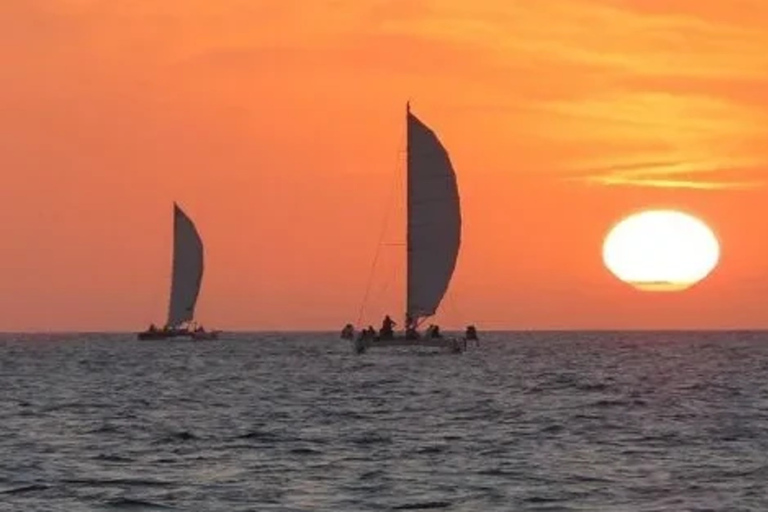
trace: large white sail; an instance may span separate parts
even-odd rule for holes
[[[455,267],[460,245],[461,231],[460,203],[456,178],[448,153],[432,130],[408,110],[407,117],[407,206],[408,210],[407,231],[407,313],[414,321],[434,314],[438,307],[447,289]]]
[[[202,280],[204,265],[204,254],[202,241],[191,219],[174,202],[174,238],[172,280],[167,326],[175,326],[192,320]]]

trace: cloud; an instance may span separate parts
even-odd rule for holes
[[[676,0],[660,5],[637,1],[601,0],[549,0],[538,2],[496,2],[470,3],[458,0],[413,0],[408,11],[402,3],[391,4],[400,15],[387,16],[382,1],[379,22],[371,27],[371,34],[351,36],[360,46],[359,56],[370,55],[372,59],[341,57],[340,61],[362,69],[386,62],[385,72],[432,75],[477,84],[484,94],[488,111],[507,112],[509,137],[536,139],[552,146],[554,154],[580,154],[576,162],[555,161],[551,164],[569,176],[586,161],[597,168],[614,161],[676,160],[683,162],[687,179],[620,177],[607,171],[588,177],[597,183],[708,189],[760,186],[762,180],[730,181],[724,177],[748,167],[755,174],[768,165],[768,157],[762,143],[768,136],[768,55],[764,51],[768,38],[759,20],[768,21],[768,6],[755,0],[713,5]],[[426,58],[425,47],[433,47],[442,58]],[[461,55],[452,61],[447,55]]]
[[[19,75],[4,86],[5,96],[14,100],[24,94],[60,96],[62,91],[125,87],[134,83],[194,102],[250,103],[245,93],[284,91],[286,97],[341,99],[389,90],[392,97],[414,92],[462,115],[457,124],[476,123],[491,131],[482,142],[511,140],[534,149],[526,157],[542,166],[541,172],[563,172],[566,179],[585,168],[608,168],[616,162],[687,161],[690,184],[705,172],[726,175],[740,168],[762,169],[768,162],[763,142],[768,136],[768,54],[763,50],[768,43],[768,4],[758,1],[711,2],[616,0],[467,1],[463,0],[319,0],[301,5],[280,0],[206,2],[199,0],[124,3],[89,0],[6,2],[0,9],[0,55],[8,58]],[[589,179],[615,183],[617,177],[597,172]],[[663,185],[678,186],[677,179]]]
[[[761,178],[768,161],[763,142],[768,136],[768,117],[765,106],[768,99],[768,57],[763,50],[768,39],[758,24],[741,23],[744,18],[723,16],[706,7],[699,12],[688,3],[688,9],[640,9],[637,2],[604,1],[585,2],[573,1],[546,2],[547,7],[532,15],[535,20],[551,16],[548,27],[528,33],[518,45],[534,54],[562,60],[571,64],[582,63],[590,71],[593,90],[538,103],[543,115],[535,129],[543,137],[557,144],[593,147],[592,155],[583,159],[596,170],[584,179],[608,185],[628,185],[709,190],[762,187],[763,179],[729,180],[728,175],[748,173]],[[584,160],[561,165],[570,172],[584,166]],[[675,161],[675,165],[646,166],[647,161]],[[631,172],[614,168],[614,161],[637,169]],[[768,20],[768,9],[761,7],[754,15]],[[580,82],[586,74],[571,73],[572,82]]]
[[[573,180],[612,186],[637,186],[655,188],[681,188],[705,191],[740,190],[751,190],[765,187],[764,168],[744,166],[740,167],[713,166],[708,162],[677,161],[659,162],[650,161],[583,170]],[[712,179],[713,176],[722,176],[722,179]]]

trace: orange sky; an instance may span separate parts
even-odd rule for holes
[[[384,242],[402,243],[402,200],[387,202],[397,171],[402,179],[405,101],[442,137],[457,170],[464,217],[463,246],[453,284],[438,319],[446,328],[472,322],[482,328],[707,328],[768,327],[768,197],[765,186],[768,153],[768,4],[762,0],[590,0],[317,0],[302,2],[279,0],[28,0],[0,3],[0,219],[0,330],[133,330],[163,320],[167,305],[173,200],[178,200],[196,223],[206,243],[207,269],[197,315],[206,326],[236,329],[334,329],[356,319],[386,210],[394,211]],[[678,295],[640,293],[616,281],[601,264],[600,243],[610,225],[631,211],[648,206],[680,207],[700,216],[715,229],[722,244],[722,263],[707,282]],[[402,246],[383,247],[365,322],[377,322],[384,312],[402,315]]]

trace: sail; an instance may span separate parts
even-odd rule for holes
[[[434,314],[446,291],[454,270],[459,250],[461,234],[461,222],[460,203],[455,173],[446,150],[432,130],[409,111],[407,115],[407,142],[408,146],[407,167],[407,207],[408,211],[407,232],[407,314],[414,320]]]
[[[191,219],[174,203],[174,240],[171,293],[167,325],[174,326],[191,321],[194,316],[194,311],[202,280],[204,264],[203,246],[202,241]]]

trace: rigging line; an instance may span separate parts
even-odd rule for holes
[[[356,324],[359,325],[363,315],[366,304],[368,300],[375,270],[381,251],[383,241],[389,221],[391,208],[389,206],[386,210],[383,224],[380,233],[374,257],[369,273],[363,298],[359,310]],[[396,188],[396,180],[393,181],[395,182],[392,186],[387,204],[391,206],[390,204],[394,198],[394,192]]]
[[[373,275],[378,261],[387,227],[388,227],[392,209],[392,203],[394,200],[399,178],[400,155],[403,153],[401,140],[400,148],[398,152],[397,163],[395,167],[394,178],[387,202],[387,206],[373,261],[368,277],[364,295],[359,310],[356,325],[360,325],[369,295],[373,279]]]

